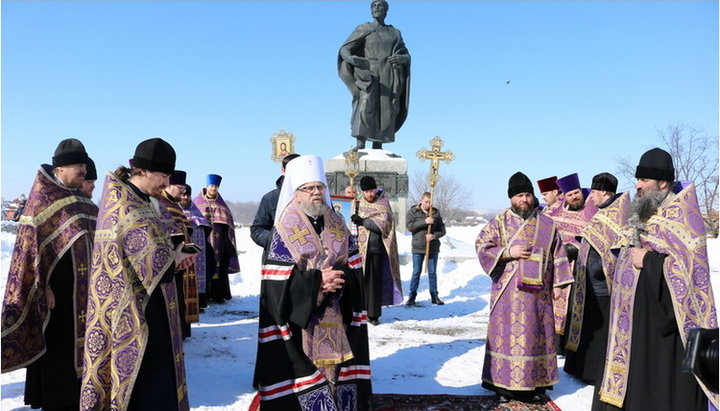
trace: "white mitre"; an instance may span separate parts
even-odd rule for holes
[[[318,155],[302,155],[291,160],[287,165],[285,169],[285,177],[280,191],[275,216],[275,225],[279,222],[282,213],[294,198],[294,194],[298,187],[311,182],[319,182],[327,186],[324,168],[323,161]],[[331,207],[331,201],[328,187],[324,190],[325,204]]]

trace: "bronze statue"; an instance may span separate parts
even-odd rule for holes
[[[365,147],[366,141],[373,141],[372,149],[381,149],[383,143],[394,142],[395,132],[399,130],[407,117],[409,97],[410,63],[410,56],[403,41],[400,31],[390,25],[384,24],[389,6],[385,0],[376,0],[371,3],[371,10],[374,21],[359,25],[340,48],[338,59],[338,73],[353,96],[352,105],[351,135],[357,139],[357,144],[352,150],[356,151]]]

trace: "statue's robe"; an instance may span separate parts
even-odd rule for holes
[[[365,23],[356,27],[341,47],[349,50],[351,54],[369,59],[369,67],[363,69],[350,65],[338,54],[338,73],[352,95],[351,136],[365,140],[383,143],[394,142],[396,132],[400,129],[408,115],[410,76],[410,57],[399,30],[390,25],[379,26],[375,23]],[[394,65],[387,61],[389,56],[406,55],[409,63]]]
[[[90,200],[76,189],[69,189],[55,180],[52,166],[42,165],[35,179],[19,224],[6,285],[1,322],[2,372],[8,372],[24,367],[28,367],[25,388],[25,402],[35,408],[57,408],[77,406],[79,399],[86,317],[87,281],[97,208]],[[56,305],[52,310],[47,307],[46,294],[48,287],[54,292]]]
[[[698,204],[695,185],[691,183],[676,194],[671,193],[647,222],[640,236],[642,246],[650,249],[644,257],[642,270],[632,266],[629,247],[623,248],[619,256],[612,286],[608,343],[602,383],[593,402],[593,409],[658,410],[703,410],[707,408],[707,398],[718,408],[718,394],[712,392],[691,374],[682,372],[681,365],[689,330],[696,328],[718,328],[717,315],[710,281],[704,220]],[[625,235],[625,243],[630,244],[634,235],[631,228]]]
[[[525,220],[507,208],[483,228],[476,241],[476,249],[481,266],[492,278],[490,309],[484,364],[482,374],[483,386],[492,390],[529,391],[552,386],[558,382],[558,373],[554,332],[552,289],[573,283],[572,274],[553,220],[537,212]],[[508,252],[513,245],[531,246],[531,257],[527,259],[510,259]]]
[[[368,253],[369,239],[373,233],[364,226],[358,226],[358,245],[364,261],[364,277],[366,290],[368,317],[374,319],[380,317],[382,305],[392,305],[401,303],[403,299],[399,265],[398,251],[392,210],[388,199],[383,191],[379,188],[377,200],[371,203],[362,198],[359,203],[358,214],[362,218],[371,220],[380,231],[379,235],[382,245],[378,258]]]
[[[198,291],[198,303],[199,307],[207,307],[207,268],[209,263],[214,267],[214,253],[207,241],[208,236],[212,233],[212,225],[203,215],[194,203],[190,202],[188,208],[183,210],[187,219],[189,220],[192,226],[191,241],[199,247],[201,251],[196,257],[194,265]]]
[[[563,200],[560,206],[556,207],[544,214],[553,219],[555,223],[563,244],[570,244],[579,250],[582,231],[587,224],[597,211],[597,207],[592,200],[588,198],[585,188],[582,193],[585,197],[585,203],[582,209],[575,211],[568,208],[567,201]],[[553,298],[557,347],[559,353],[563,353],[566,340],[566,321],[569,311],[569,303],[572,287],[568,286],[563,289],[561,295],[557,298]],[[571,271],[574,271],[574,261],[570,262]]]
[[[256,373],[262,410],[371,410],[371,386],[366,312],[364,306],[361,265],[362,260],[341,216],[329,207],[317,222],[317,228],[301,210],[292,203],[285,208],[274,231],[262,271],[258,347]],[[331,266],[344,272],[345,283],[342,290],[332,293],[321,293],[322,274],[320,268]]]
[[[603,204],[598,206],[598,211],[581,232],[582,238],[575,267],[576,280],[573,289],[566,347],[565,371],[593,385],[599,377],[598,370],[603,366],[607,342],[610,300],[610,293],[612,289],[612,280],[621,244],[622,235],[627,223],[630,207],[630,197],[628,192],[614,195]]]
[[[215,267],[207,267],[210,273],[208,298],[221,302],[232,298],[230,288],[228,275],[240,272],[238,256],[236,244],[234,223],[232,213],[220,194],[213,198],[207,197],[205,187],[193,201],[203,215],[212,225],[212,233],[209,240],[215,256]]]
[[[113,174],[107,173],[101,199],[92,258],[92,267],[89,282],[88,315],[86,331],[81,400],[81,410],[123,410],[137,406],[147,409],[189,410],[188,403],[177,292],[174,280],[174,245],[171,238],[175,224],[166,208],[155,199],[149,197],[128,182],[121,181]]]

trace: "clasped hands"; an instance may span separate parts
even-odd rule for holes
[[[341,270],[337,270],[330,266],[326,266],[321,269],[322,278],[321,291],[326,292],[334,292],[342,288],[346,280],[343,278],[344,272]]]

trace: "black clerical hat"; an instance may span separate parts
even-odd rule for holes
[[[639,179],[644,178],[673,182],[675,179],[675,171],[671,155],[667,152],[659,148],[654,148],[644,153],[641,157],[638,165],[636,169],[635,177]]]
[[[616,177],[610,173],[605,172],[597,174],[592,180],[591,189],[610,192],[615,193],[617,189],[618,181]]]
[[[181,170],[175,170],[171,175],[169,181],[170,185],[185,185],[186,181],[186,172]]]
[[[83,144],[78,140],[73,138],[61,140],[55,151],[52,160],[53,166],[64,166],[74,164],[85,164],[88,162],[89,158]]]
[[[139,143],[136,148],[135,153],[132,159],[132,167],[165,173],[166,174],[172,174],[175,167],[176,156],[175,151],[171,145],[165,141],[159,138],[152,138]]]
[[[530,180],[526,175],[521,172],[517,172],[510,177],[508,184],[508,197],[511,198],[520,193],[531,193],[534,197],[534,191],[533,186]]]
[[[97,172],[96,167],[94,161],[90,158],[89,157],[86,163],[86,171],[85,180],[91,181],[96,180],[97,180]]]
[[[188,194],[186,195],[191,196],[192,192],[192,187],[190,185],[186,184],[185,185],[185,194]]]
[[[374,178],[370,176],[363,176],[360,181],[360,185],[361,191],[365,191],[377,188],[377,186],[376,182]]]

